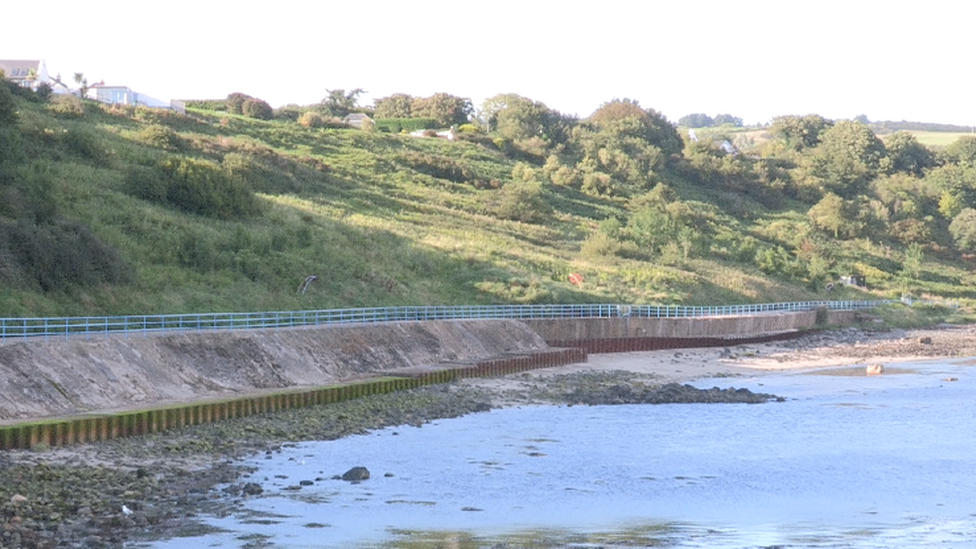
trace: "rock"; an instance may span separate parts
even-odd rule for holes
[[[302,480],[298,483],[302,486],[310,486],[314,485],[314,482],[310,480]]]
[[[358,466],[352,468],[342,475],[342,480],[351,481],[359,481],[368,479],[370,476],[369,470],[364,467]]]
[[[10,502],[11,505],[17,507],[28,503],[28,498],[20,494],[16,494],[11,497]]]
[[[244,485],[242,492],[245,495],[259,495],[263,493],[263,488],[258,483],[249,482]]]
[[[884,372],[884,368],[882,364],[871,364],[866,367],[866,372],[867,376],[880,375]]]
[[[771,401],[783,401],[784,399],[775,395],[760,393],[754,393],[746,389],[726,388],[699,389],[690,385],[683,385],[676,383],[670,383],[659,387],[651,387],[640,384],[618,384],[597,389],[578,390],[566,395],[566,400],[573,403],[593,405],[635,404],[713,403],[761,403]]]
[[[921,344],[927,345],[931,345],[932,341],[931,337],[925,336],[919,338],[918,342]]]

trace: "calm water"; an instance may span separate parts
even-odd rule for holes
[[[402,547],[474,547],[544,538],[581,548],[618,541],[626,546],[717,547],[976,547],[976,411],[975,370],[958,362],[901,365],[898,372],[876,377],[798,374],[701,381],[697,386],[743,387],[788,397],[788,402],[757,405],[651,405],[579,407],[523,407],[439,421],[421,428],[397,427],[336,441],[302,444],[251,464],[261,469],[249,479],[263,484],[265,494],[248,500],[237,515],[207,521],[229,532],[154,544],[157,549],[184,547],[238,547],[258,542],[290,548]],[[368,468],[373,478],[357,484],[329,478],[359,464]],[[445,543],[443,539],[473,539],[477,544]],[[299,490],[287,490],[304,480],[315,481]]]

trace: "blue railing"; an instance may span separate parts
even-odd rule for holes
[[[887,300],[875,301],[820,301],[718,306],[667,306],[606,304],[546,305],[425,306],[270,312],[77,317],[19,318],[0,318],[0,339],[40,337],[60,337],[190,331],[281,328],[306,326],[411,321],[484,319],[546,319],[569,318],[656,317],[696,317],[752,315],[776,312],[806,311],[821,307],[837,310],[869,309],[893,303]]]

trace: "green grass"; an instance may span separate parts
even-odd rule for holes
[[[29,280],[6,280],[0,299],[0,317],[319,309],[375,306],[595,302],[704,305],[825,299],[820,286],[763,274],[749,262],[736,259],[734,247],[749,235],[762,245],[780,245],[792,251],[793,225],[804,218],[803,210],[770,210],[747,198],[673,179],[672,184],[683,200],[706,213],[715,236],[705,251],[689,258],[633,255],[625,257],[588,256],[580,252],[582,243],[604,219],[629,215],[623,201],[591,197],[573,189],[550,186],[545,193],[554,211],[539,225],[498,219],[491,209],[497,186],[509,183],[515,160],[482,145],[342,129],[307,129],[291,122],[250,120],[239,116],[190,109],[187,116],[143,109],[116,113],[92,104],[83,119],[58,119],[39,105],[22,103],[19,114],[27,145],[34,153],[33,167],[44,171],[53,184],[58,209],[62,216],[80,221],[119,252],[135,273],[130,282],[98,286],[67,286],[44,292]],[[219,165],[253,189],[261,205],[259,214],[244,218],[218,219],[192,214],[167,204],[138,198],[130,191],[132,166],[152,166],[176,154]],[[862,265],[877,290],[834,295],[830,298],[873,299],[910,291],[920,295],[947,295],[955,299],[976,299],[967,288],[973,276],[962,266],[932,258],[919,281],[902,282],[898,277],[899,261],[884,257],[885,250],[846,241],[833,249],[838,273],[847,265]],[[67,131],[85,135],[68,145],[51,137]],[[319,277],[304,296],[296,290],[308,274]],[[578,288],[569,282],[569,273],[583,273],[586,282]],[[733,199],[751,214],[747,220],[729,206]]]
[[[973,135],[971,132],[944,132],[928,131],[912,130],[911,132],[921,144],[931,147],[940,148],[950,145],[962,137]]]

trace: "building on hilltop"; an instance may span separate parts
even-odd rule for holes
[[[344,117],[343,122],[348,125],[357,128],[361,129],[363,125],[365,120],[372,120],[368,115],[361,113],[350,113]]]
[[[0,68],[6,78],[20,86],[36,90],[42,83],[46,83],[50,85],[50,80],[44,60],[0,60]]]
[[[105,85],[103,81],[88,87],[86,98],[109,104],[129,105],[171,109],[181,113],[185,112],[184,102],[178,101],[168,101],[160,100],[132,90],[126,86]]]

